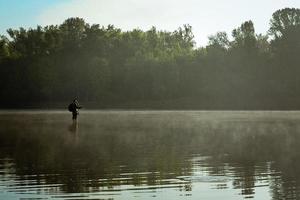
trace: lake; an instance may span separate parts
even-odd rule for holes
[[[300,199],[300,112],[260,111],[249,112],[245,111],[82,111],[77,122],[72,122],[70,113],[66,111],[0,111],[0,199],[104,199],[108,200],[147,199],[162,199],[166,200],[187,199],[215,199],[229,200],[250,198],[255,199]]]

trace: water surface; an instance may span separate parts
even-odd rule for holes
[[[76,124],[72,122],[70,113],[63,111],[1,111],[0,116],[0,199],[140,199],[221,199],[226,200],[251,198],[258,199],[300,199],[300,112],[227,112],[215,111],[211,112],[197,111],[82,111]]]

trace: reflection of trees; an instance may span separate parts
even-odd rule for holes
[[[115,187],[126,184],[138,186],[143,185],[156,185],[165,184],[164,180],[190,174],[191,163],[184,162],[185,156],[190,152],[182,152],[181,146],[188,146],[189,138],[180,136],[181,130],[163,129],[153,127],[146,127],[138,125],[133,122],[126,128],[121,123],[120,127],[115,127],[115,124],[104,124],[94,127],[86,127],[83,123],[78,130],[77,125],[66,123],[66,125],[54,126],[45,119],[45,121],[41,120],[42,127],[33,128],[25,124],[35,124],[35,118],[25,122],[20,118],[12,121],[1,128],[0,135],[0,144],[5,150],[3,157],[8,157],[13,158],[16,165],[16,174],[25,180],[31,174],[37,174],[36,178],[49,184],[54,183],[62,183],[61,190],[67,192],[87,192],[91,190],[112,189]],[[78,133],[74,134],[74,126],[75,126]]]
[[[77,131],[76,135],[69,131],[67,120],[61,116],[60,122],[51,120],[46,117],[39,117],[40,122],[34,118],[24,121],[20,118],[16,117],[0,128],[0,157],[14,158],[16,174],[26,180],[30,174],[37,174],[36,179],[41,182],[52,183],[61,183],[60,190],[67,192],[84,192],[115,189],[122,185],[151,186],[166,184],[165,180],[183,176],[192,175],[193,161],[189,159],[193,154],[209,156],[204,162],[209,167],[208,174],[213,175],[221,175],[233,177],[233,188],[240,189],[242,194],[248,197],[255,196],[255,187],[261,184],[268,184],[274,199],[290,198],[299,199],[300,175],[299,170],[300,165],[299,156],[300,140],[298,120],[286,120],[278,118],[270,119],[260,118],[246,121],[238,120],[234,122],[223,120],[196,120],[184,114],[171,114],[152,114],[127,116],[110,114],[100,115],[92,122],[81,116],[80,127]],[[181,184],[183,190],[188,191],[192,190],[192,183]],[[43,126],[32,126],[36,123]],[[52,125],[57,122],[57,126]]]
[[[214,131],[214,146],[212,146],[210,154],[212,158],[207,160],[208,164],[215,167],[209,172],[213,175],[220,175],[220,168],[225,175],[234,176],[233,184],[234,188],[240,188],[243,195],[251,196],[255,193],[254,188],[262,182],[267,182],[270,186],[271,193],[274,199],[298,199],[299,195],[300,177],[299,173],[300,161],[296,158],[299,158],[300,138],[299,132],[300,128],[299,121],[277,120],[271,120],[267,121],[256,121],[236,122],[233,124],[229,122],[219,124]],[[219,146],[219,150],[214,150]],[[225,167],[224,163],[228,164]],[[222,156],[219,155],[223,152]]]

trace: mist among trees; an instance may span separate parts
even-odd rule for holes
[[[233,30],[230,38],[226,32],[219,32],[210,36],[208,46],[197,48],[194,41],[194,37],[191,25],[185,25],[172,32],[158,30],[154,27],[147,31],[136,29],[129,31],[124,31],[111,25],[104,27],[96,24],[90,25],[80,18],[69,18],[59,25],[54,25],[29,29],[8,30],[8,37],[0,36],[0,102],[2,108],[15,107],[31,107],[64,105],[76,97],[88,107],[113,108],[214,109],[300,109],[300,9],[286,8],[277,11],[271,16],[269,30],[266,35],[256,34],[254,25],[251,20],[245,22]]]

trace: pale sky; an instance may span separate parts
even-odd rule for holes
[[[36,27],[37,24],[45,25],[54,24],[59,24],[69,17],[80,17],[85,19],[88,23],[104,25],[112,24],[124,30],[130,30],[134,28],[139,28],[143,30],[147,30],[155,25],[159,30],[164,30],[173,31],[184,24],[190,24],[193,28],[194,35],[198,46],[206,44],[208,36],[219,31],[226,31],[230,36],[232,30],[237,27],[243,22],[249,20],[253,20],[257,33],[265,34],[269,27],[269,21],[274,11],[287,7],[291,7],[300,8],[300,0],[186,0],[182,1],[168,0],[69,0],[0,0],[0,34],[4,34],[6,29],[10,28],[27,27]]]

